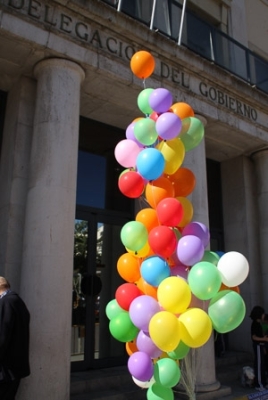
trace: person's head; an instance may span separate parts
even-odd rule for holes
[[[0,294],[4,292],[9,289],[10,289],[10,285],[7,279],[3,277],[0,277]]]
[[[250,318],[253,320],[262,320],[264,316],[265,312],[263,307],[259,306],[254,306],[250,314]]]

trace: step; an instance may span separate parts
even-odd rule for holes
[[[238,380],[241,384],[241,378],[242,370],[244,366],[248,366],[253,367],[253,354],[246,352],[229,352],[221,358],[217,358],[215,362],[216,368],[216,376],[219,381],[223,384],[230,383]]]
[[[81,372],[75,372],[71,374],[71,395],[70,400],[146,400],[146,389],[139,388],[133,381],[126,366],[106,368]],[[252,354],[244,352],[227,352],[225,355],[215,360],[216,372],[216,378],[221,384],[220,389],[216,391],[207,393],[197,393],[196,400],[207,400],[222,399],[226,400],[233,399],[231,392],[230,383],[232,382],[237,386],[239,394],[239,387],[241,387],[241,392],[243,395],[243,389],[241,383],[241,375],[243,366],[253,366]],[[174,387],[174,399],[189,399],[184,393],[178,393]]]

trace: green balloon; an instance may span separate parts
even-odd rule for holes
[[[206,261],[211,263],[215,265],[216,267],[220,258],[218,254],[212,251],[205,250],[204,255],[201,261]]]
[[[147,390],[147,400],[174,400],[174,394],[171,388],[167,388],[155,383]]]
[[[121,240],[124,246],[128,249],[132,251],[138,251],[143,248],[146,244],[148,239],[148,232],[145,226],[145,225],[138,221],[130,221],[123,226],[120,234]]]
[[[155,128],[156,123],[155,122],[155,121],[149,118],[142,118],[137,121],[134,126],[134,135],[137,140],[142,144],[146,146],[149,146],[155,143],[158,137],[158,134]]]
[[[205,300],[210,300],[219,290],[221,286],[222,281],[221,280],[221,275],[217,268],[214,264],[205,261],[201,261],[193,266],[190,271],[188,275],[188,283],[192,292],[198,299]]]
[[[109,326],[110,332],[113,337],[119,341],[124,343],[129,342],[135,339],[139,331],[139,330],[132,322],[129,316],[129,312],[122,312],[112,319],[110,321]]]
[[[137,104],[140,110],[141,111],[145,114],[151,114],[153,111],[149,104],[149,100],[150,94],[155,90],[151,88],[147,88],[143,90],[142,90],[138,96],[137,100]]]
[[[242,322],[245,316],[246,312],[246,307],[243,299],[240,294],[234,291],[230,290],[224,290],[217,293],[211,300],[209,304],[208,310],[208,314],[212,322],[213,327],[217,332],[222,333],[226,333],[231,331],[238,327]]]
[[[184,358],[188,353],[190,351],[190,347],[186,345],[183,341],[180,341],[179,344],[176,349],[175,349],[171,352],[167,352],[168,356],[176,360],[180,360]]]
[[[106,306],[106,310],[105,308],[106,315],[108,318],[110,320],[116,317],[121,313],[126,311],[121,308],[118,303],[116,299],[112,299]]]
[[[165,387],[170,388],[171,388],[178,384],[180,380],[181,374],[180,368],[175,360],[168,358],[163,358],[159,360],[155,363],[154,370],[154,376],[155,382]]]
[[[203,138],[204,134],[204,126],[202,122],[197,118],[193,117],[189,117],[182,120],[182,128],[181,132],[179,136],[180,140],[183,142],[185,149],[186,152],[191,150],[199,145],[199,144]]]

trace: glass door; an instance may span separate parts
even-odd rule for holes
[[[118,214],[86,209],[77,212],[77,217],[75,221],[74,240],[74,260],[73,285],[71,361],[73,370],[83,370],[89,368],[119,365],[124,364],[126,360],[125,344],[116,341],[109,332],[109,321],[105,314],[106,304],[115,297],[116,288],[123,282],[117,271],[117,260],[125,251],[120,238],[120,232],[122,227],[129,219]]]

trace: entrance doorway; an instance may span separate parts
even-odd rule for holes
[[[124,344],[117,341],[112,337],[109,331],[109,321],[105,312],[106,306],[110,300],[114,299],[117,287],[123,283],[117,271],[117,260],[125,251],[120,239],[120,232],[122,227],[129,219],[116,215],[112,215],[105,212],[101,213],[91,208],[77,211],[77,219],[75,220],[74,243],[73,303],[72,316],[72,330],[71,359],[73,363],[73,369],[78,370],[114,365],[120,365],[125,362],[126,355]]]
[[[120,233],[124,224],[133,219],[133,202],[121,194],[118,187],[118,177],[122,169],[115,160],[114,151],[117,143],[125,137],[124,132],[113,127],[80,117],[80,126],[77,182],[76,205],[76,218],[74,222],[74,248],[72,326],[71,357],[73,371],[81,371],[86,369],[122,365],[126,363],[126,357],[125,344],[119,342],[112,337],[109,330],[109,320],[106,316],[106,305],[115,297],[115,293],[119,285],[123,282],[117,271],[117,262],[120,256],[126,251],[120,239]]]

